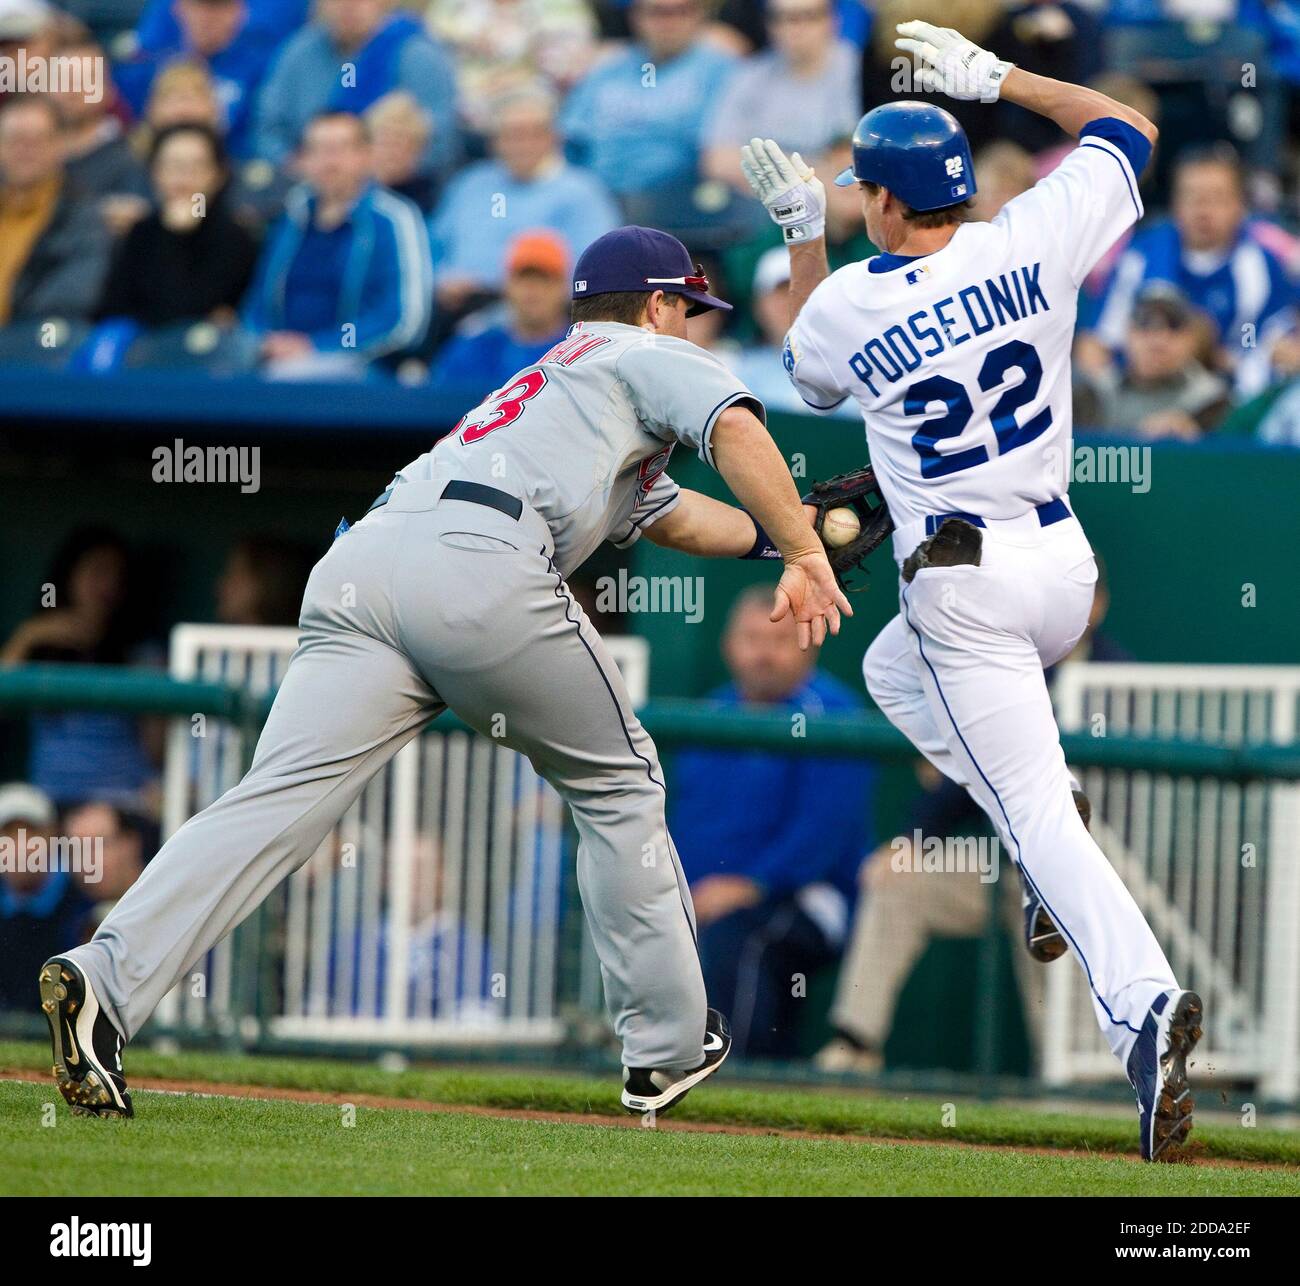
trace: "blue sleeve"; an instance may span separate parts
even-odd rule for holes
[[[872,774],[866,762],[859,760],[832,760],[806,756],[798,759],[800,785],[794,796],[807,806],[805,815],[794,819],[757,854],[744,873],[761,885],[770,897],[783,896],[811,883],[835,880],[850,862],[854,866],[867,854],[868,789]]]
[[[246,294],[242,310],[242,322],[249,330],[259,333],[264,333],[276,328],[272,317],[271,302],[274,292],[272,288],[272,265],[279,261],[281,244],[290,231],[290,223],[287,217],[283,217],[268,233],[256,266],[253,280]]]
[[[292,39],[275,57],[260,88],[254,110],[253,152],[258,157],[277,165],[291,154],[297,142],[296,133],[300,119],[295,104],[299,73],[295,66],[294,43]]]
[[[1080,141],[1089,136],[1097,137],[1105,140],[1121,151],[1129,162],[1135,176],[1140,177],[1151,156],[1152,145],[1145,135],[1129,124],[1114,117],[1105,117],[1090,122],[1084,126],[1079,135]]]
[[[374,358],[418,344],[427,331],[432,299],[431,267],[423,220],[409,203],[390,197],[388,211],[376,215],[375,244],[355,325],[355,349],[365,357]],[[324,352],[338,349],[341,337],[336,329],[312,337],[313,343]]]

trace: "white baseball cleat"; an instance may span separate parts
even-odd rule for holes
[[[728,1022],[725,1016],[715,1009],[707,1009],[703,1062],[693,1070],[686,1072],[675,1072],[657,1069],[624,1068],[621,1102],[629,1112],[662,1114],[679,1102],[693,1087],[718,1070],[730,1051],[732,1040]]]

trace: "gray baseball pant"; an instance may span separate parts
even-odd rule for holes
[[[300,639],[244,780],[174,833],[88,943],[67,953],[86,973],[102,1006],[126,1039],[133,1038],[166,993],[285,878],[309,858],[371,778],[435,716],[448,706],[474,728],[525,754],[570,806],[579,836],[577,876],[625,1066],[684,1070],[702,1062],[706,1002],[689,891],[666,825],[664,779],[654,744],[637,719],[616,665],[552,562],[553,542],[542,518],[526,506],[517,520],[478,503],[440,498],[442,481],[400,483],[385,506],[372,512],[336,542],[311,573],[304,597]]]

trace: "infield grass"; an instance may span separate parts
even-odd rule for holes
[[[1300,1192],[1300,1136],[1279,1130],[1198,1125],[1199,1156],[1205,1159],[1284,1162],[1286,1169],[1229,1165],[1143,1165],[1134,1158],[1035,1154],[1015,1147],[1068,1148],[1094,1152],[1132,1150],[1136,1130],[1130,1121],[960,1101],[948,1110],[934,1098],[886,1098],[860,1092],[701,1087],[672,1119],[873,1138],[806,1138],[769,1134],[694,1133],[406,1110],[229,1098],[136,1091],[137,1118],[130,1122],[72,1118],[48,1081],[36,1084],[0,1081],[0,1194],[622,1194],[1007,1194],[1294,1195]],[[393,1073],[370,1064],[220,1055],[163,1056],[143,1051],[129,1056],[129,1074],[415,1100],[452,1105],[620,1115],[613,1079],[480,1070],[419,1068]],[[0,1067],[48,1072],[48,1051],[38,1044],[0,1044]],[[959,1144],[1002,1144],[996,1151]]]

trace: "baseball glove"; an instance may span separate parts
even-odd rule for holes
[[[837,548],[827,547],[827,557],[841,587],[849,591],[848,574],[862,567],[863,562],[893,532],[894,526],[872,468],[869,464],[862,467],[813,484],[812,490],[802,497],[803,503],[817,507],[817,513],[813,525],[817,534],[821,536],[827,512],[840,507],[849,507],[857,514],[861,525],[858,535],[849,543]]]

